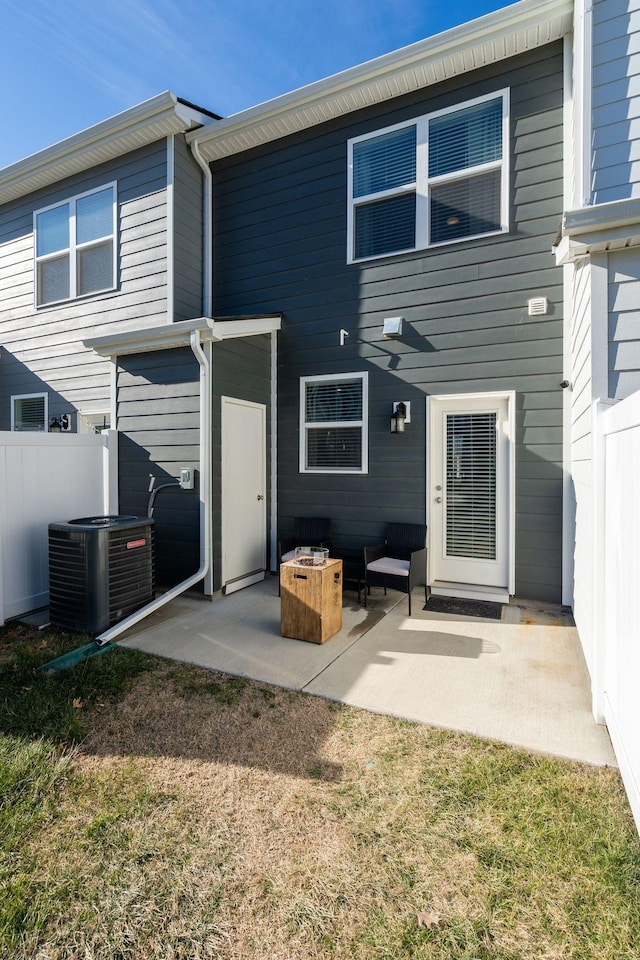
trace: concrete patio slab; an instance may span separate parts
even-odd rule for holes
[[[501,621],[423,611],[424,598],[415,591],[412,617],[408,618],[406,598],[398,593],[375,591],[366,610],[357,603],[355,593],[344,592],[343,629],[322,646],[280,637],[280,605],[275,577],[212,603],[182,596],[130,630],[119,642],[151,653],[339,701],[364,709],[499,740],[531,750],[600,765],[617,765],[606,728],[595,723],[591,712],[589,682],[576,629],[569,614],[560,607],[516,602],[503,609]]]
[[[370,603],[367,609],[357,603],[356,595],[344,592],[343,628],[322,646],[280,636],[280,599],[277,594],[277,579],[271,577],[260,583],[209,603],[198,599],[180,598],[125,633],[118,641],[148,652],[301,691],[318,675],[385,616],[400,599],[400,595],[393,592]]]

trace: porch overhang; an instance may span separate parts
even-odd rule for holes
[[[104,336],[88,338],[83,341],[84,346],[91,349],[100,356],[109,357],[144,353],[189,346],[192,333],[199,332],[201,343],[213,343],[227,340],[274,333],[281,329],[282,314],[268,314],[264,315],[229,317],[204,317],[145,328],[140,328]]]
[[[566,212],[563,217],[562,238],[555,249],[556,261],[559,265],[575,261],[595,253],[607,252],[640,246],[640,198],[631,198],[624,200],[604,203]]]

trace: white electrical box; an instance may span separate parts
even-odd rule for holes
[[[182,468],[180,472],[179,483],[181,488],[184,489],[190,490],[194,488],[194,471],[190,468]]]

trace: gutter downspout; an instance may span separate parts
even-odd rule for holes
[[[99,635],[94,641],[97,647],[103,647],[129,628],[160,608],[196,584],[206,576],[209,570],[212,516],[211,507],[211,485],[210,452],[211,437],[210,420],[211,403],[210,390],[210,366],[208,358],[201,345],[199,330],[190,333],[190,346],[200,366],[200,457],[199,461],[200,481],[200,567],[195,573],[131,615]]]
[[[194,158],[203,171],[203,287],[202,295],[203,305],[203,316],[212,317],[212,245],[213,223],[212,204],[213,190],[211,169],[207,161],[202,157],[198,141],[194,140],[190,145]]]

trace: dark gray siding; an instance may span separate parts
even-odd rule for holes
[[[202,249],[203,225],[202,172],[196,163],[182,135],[177,135],[174,144],[174,320],[192,319],[202,315]]]
[[[560,599],[562,464],[562,275],[549,252],[562,213],[562,46],[553,44],[494,67],[459,78],[213,165],[215,218],[214,285],[215,313],[284,312],[279,348],[279,524],[285,533],[298,513],[331,515],[337,544],[356,546],[380,537],[387,520],[423,521],[425,516],[425,398],[429,395],[510,389],[517,391],[517,479],[516,590],[521,597]],[[358,264],[346,265],[346,139],[505,87],[511,89],[511,233]],[[367,476],[301,475],[298,471],[299,376],[368,370],[370,468]],[[388,424],[393,400],[411,400],[412,423],[403,436],[391,436]],[[405,319],[405,334],[400,341],[382,340],[382,318],[401,314]],[[548,296],[551,307],[546,317],[528,318],[526,301],[533,296]],[[339,346],[340,327],[350,332],[344,348]]]
[[[112,333],[121,325],[153,326],[166,320],[167,301],[166,292],[166,143],[165,139],[116,160],[99,166],[0,208],[0,343],[2,347],[2,374],[0,378],[0,429],[9,429],[9,397],[14,394],[48,391],[50,415],[80,411],[90,413],[109,409],[109,362],[81,346],[84,338]],[[34,270],[33,211],[112,181],[117,181],[119,224],[118,248],[119,264],[117,289],[64,304],[34,309]]]
[[[156,477],[158,486],[180,475],[180,467],[190,467],[197,471],[199,464],[199,365],[188,348],[118,358],[117,376],[117,425],[119,432],[119,501],[121,513],[146,516],[148,511],[150,473]],[[197,481],[195,490],[168,489],[161,492],[155,502],[156,562],[157,580],[160,585],[172,585],[195,573],[199,565],[199,498]]]
[[[222,507],[220,495],[221,485],[221,397],[225,396],[267,405],[267,530],[269,529],[270,479],[271,470],[270,453],[270,413],[271,367],[270,335],[262,335],[240,339],[235,339],[214,345],[213,354],[212,476],[213,492],[213,542],[214,590],[219,590],[222,586],[220,578],[222,547],[221,533]]]

